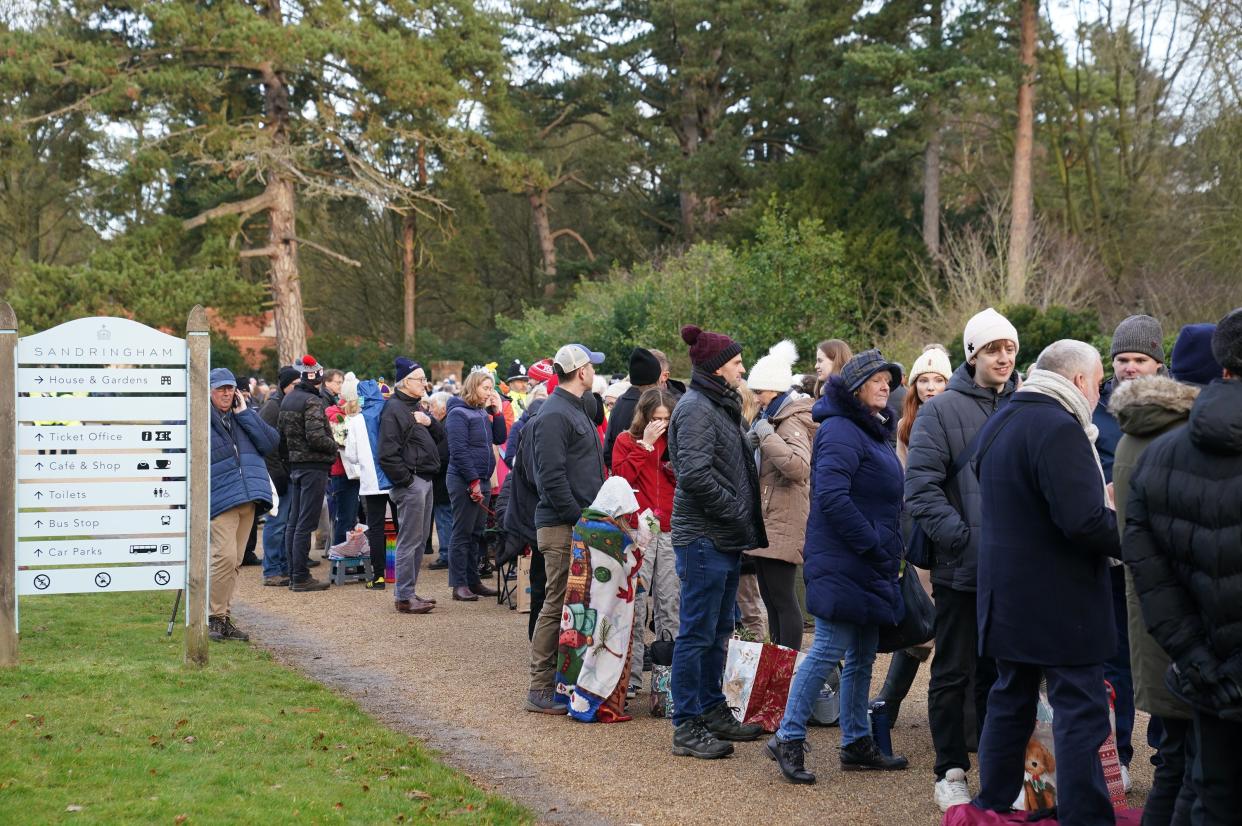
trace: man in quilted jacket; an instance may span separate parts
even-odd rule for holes
[[[290,589],[297,592],[327,590],[329,582],[315,580],[309,573],[309,556],[311,535],[318,524],[324,501],[324,495],[330,468],[339,451],[326,416],[324,400],[320,393],[324,369],[309,353],[293,365],[299,372],[299,381],[282,401],[279,417],[279,429],[287,446],[290,470],[288,488],[290,500],[288,522],[285,533],[285,548],[290,571]]]

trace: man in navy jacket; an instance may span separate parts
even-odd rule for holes
[[[1114,816],[1097,751],[1111,731],[1103,664],[1113,655],[1117,642],[1107,558],[1121,556],[1115,514],[1108,502],[1102,469],[1092,443],[1096,434],[1091,419],[1103,373],[1099,353],[1083,342],[1062,339],[1045,349],[1030,375],[1005,410],[989,421],[982,432],[978,464],[983,520],[978,562],[977,618],[981,653],[994,658],[998,669],[979,746],[980,788],[974,806],[1006,812],[1021,791],[1026,746],[1034,725],[1040,678],[1045,677],[1052,710],[1057,772],[1057,809],[1062,825],[1114,824]]]
[[[255,514],[256,503],[266,510],[271,506],[271,487],[264,456],[277,449],[280,439],[278,432],[260,419],[255,411],[248,408],[232,373],[224,368],[216,368],[210,373],[211,423],[211,567],[209,597],[209,638],[218,641],[229,639],[248,641],[248,636],[233,625],[229,613],[238,573]]]

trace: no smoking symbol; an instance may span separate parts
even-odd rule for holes
[[[44,574],[39,574],[34,577],[33,582],[34,587],[38,590],[45,590],[50,586],[51,582],[50,577]]]
[[[111,581],[111,578],[109,574],[102,572],[97,574],[94,579],[96,585],[101,588],[105,588],[109,586]]]
[[[159,570],[154,575],[154,580],[156,584],[161,586],[166,585],[170,582],[170,574],[164,570]]]

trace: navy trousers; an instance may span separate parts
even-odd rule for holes
[[[1062,826],[1114,826],[1116,820],[1097,751],[1110,734],[1108,693],[1104,681],[1103,666],[1047,667],[996,659],[997,678],[989,695],[987,715],[978,750],[980,790],[973,803],[980,808],[1007,813],[1022,789],[1026,747],[1034,728],[1041,676],[1046,677],[1049,702],[1053,710],[1053,732],[1056,757],[1057,798],[1058,819]]]

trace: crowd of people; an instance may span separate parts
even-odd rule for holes
[[[672,641],[672,753],[706,759],[725,757],[766,731],[735,716],[721,684],[729,640],[743,627],[781,646],[802,650],[808,625],[814,634],[790,687],[784,716],[763,748],[790,783],[815,783],[806,760],[807,725],[826,684],[837,684],[842,769],[901,770],[910,766],[887,743],[921,664],[929,660],[928,719],[935,755],[928,791],[942,810],[966,804],[1003,813],[1018,799],[1041,690],[1053,712],[1060,821],[1071,825],[1115,822],[1098,750],[1113,731],[1127,791],[1136,707],[1147,712],[1156,769],[1143,824],[1233,824],[1242,808],[1241,760],[1231,748],[1242,729],[1242,307],[1214,324],[1186,325],[1167,354],[1161,322],[1145,314],[1126,318],[1111,336],[1109,380],[1099,351],[1083,341],[1059,340],[1025,363],[1015,325],[991,307],[971,318],[962,334],[963,362],[954,369],[948,349],[930,344],[907,371],[872,347],[856,354],[839,339],[819,344],[813,375],[794,375],[799,356],[791,342],[778,342],[747,371],[743,348],[728,335],[688,326],[680,330],[693,368],[687,385],[672,379],[667,355],[635,347],[624,376],[596,376],[605,354],[572,343],[527,368],[515,361],[502,378],[492,364],[435,385],[418,361],[396,358],[390,383],[324,368],[310,354],[281,370],[273,387],[212,370],[212,567],[209,626],[213,640],[247,639],[230,618],[231,595],[261,513],[263,584],[307,593],[329,587],[311,574],[311,540],[327,502],[335,545],[364,521],[374,575],[367,589],[384,590],[384,522],[396,522],[395,611],[428,614],[437,602],[418,582],[434,529],[440,554],[427,567],[448,569],[451,600],[472,602],[497,593],[483,579],[501,556],[530,555],[529,685],[523,706],[531,712],[607,721],[629,719],[627,702],[643,691],[652,639]],[[879,696],[869,697],[880,635],[905,615],[901,577],[916,577],[935,603],[934,639],[894,653]],[[971,753],[977,751],[978,781],[971,790]],[[927,558],[906,560],[917,543]]]

